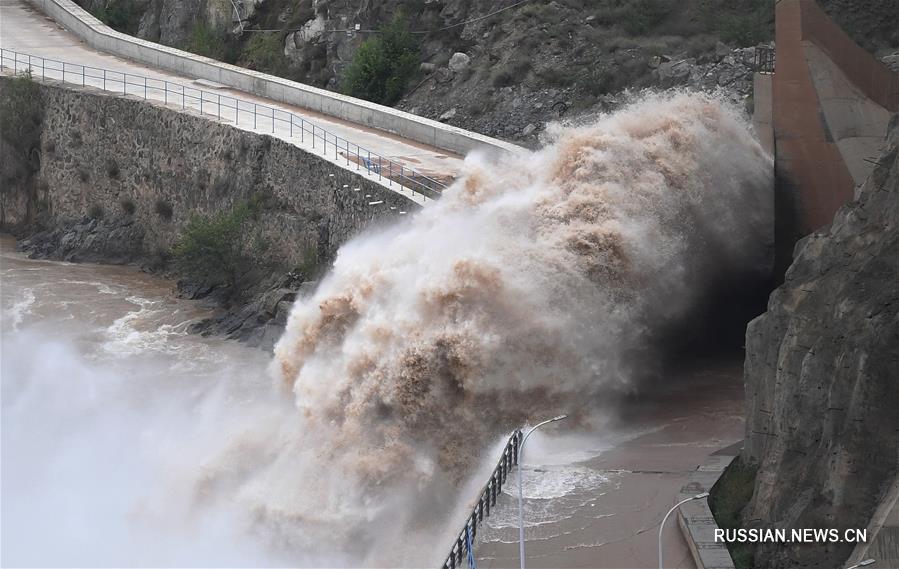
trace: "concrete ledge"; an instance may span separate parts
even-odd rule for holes
[[[496,152],[523,152],[519,146],[380,105],[221,62],[123,34],[111,29],[70,0],[28,0],[33,5],[96,49],[134,60],[157,68],[214,82],[272,100],[309,109],[329,116],[385,131],[417,142],[462,155],[474,150],[484,150]]]
[[[718,527],[706,500],[696,500],[685,503],[677,512],[678,524],[684,535],[698,569],[734,569],[734,565],[725,544],[714,542],[714,531]],[[690,477],[688,483],[681,489],[677,499],[679,501],[703,492],[709,492],[727,467],[740,452],[742,446],[741,442],[715,452],[708,457]]]

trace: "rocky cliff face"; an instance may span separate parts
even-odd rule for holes
[[[98,14],[105,9],[109,23],[139,36],[314,85],[338,91],[342,73],[360,44],[401,11],[420,42],[421,68],[397,106],[410,112],[490,135],[535,146],[547,122],[574,119],[581,115],[612,110],[625,101],[622,90],[686,85],[698,89],[724,88],[740,101],[750,95],[752,50],[740,49],[771,37],[770,16],[755,16],[752,9],[719,2],[725,12],[747,16],[745,28],[728,33],[716,28],[716,9],[704,9],[706,0],[692,0],[685,5],[673,0],[611,0],[534,2],[511,7],[505,0],[258,0],[252,1],[210,0],[81,0],[81,4]],[[121,6],[114,14],[103,6]]]
[[[745,377],[747,396],[747,426],[744,459],[759,464],[754,495],[744,514],[745,525],[784,528],[865,528],[899,472],[899,291],[899,126],[894,120],[890,147],[855,200],[839,211],[830,228],[801,240],[784,284],[771,295],[766,313],[750,323],[747,331]],[[854,543],[801,545],[765,544],[757,549],[756,568],[839,567],[849,558]]]
[[[773,38],[773,1],[689,0],[559,0],[518,4],[502,0],[233,0],[80,0],[81,4],[128,32],[241,65],[337,91],[342,73],[361,43],[401,11],[421,44],[421,69],[397,107],[477,132],[535,146],[548,121],[576,121],[580,116],[613,110],[626,100],[623,90],[680,86],[701,90],[722,89],[736,100],[748,99],[752,89],[752,46]],[[891,24],[899,19],[899,4],[890,0],[822,0],[822,4],[840,24],[873,51],[899,47],[899,37]]]

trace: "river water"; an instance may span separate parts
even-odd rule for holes
[[[14,252],[13,239],[2,238],[2,526],[2,560],[4,566],[261,565],[289,562],[261,540],[242,531],[234,513],[220,503],[209,509],[196,507],[204,498],[196,482],[206,460],[242,423],[228,418],[256,405],[275,410],[288,407],[265,372],[269,355],[234,343],[186,334],[186,325],[204,314],[194,303],[173,298],[173,283],[151,277],[131,267],[85,265],[29,260]]]
[[[31,261],[14,252],[10,239],[2,242],[2,564],[13,566],[258,566],[363,567],[434,566],[443,561],[512,426],[567,412],[571,418],[535,435],[525,451],[525,517],[531,566],[638,568],[655,566],[655,527],[689,476],[710,452],[738,441],[742,430],[740,356],[691,364],[691,369],[666,369],[657,349],[668,326],[689,321],[690,310],[722,273],[766,270],[770,221],[770,159],[759,146],[740,110],[713,96],[674,93],[645,96],[619,111],[577,128],[552,127],[556,139],[537,153],[492,161],[476,154],[468,158],[461,178],[436,203],[395,225],[346,242],[312,295],[295,303],[275,355],[186,333],[190,323],[205,315],[200,304],[173,298],[173,285],[130,268]],[[517,566],[517,523],[514,496],[505,494],[476,546],[481,567]],[[664,534],[669,566],[692,567],[684,542],[673,523]]]
[[[174,298],[172,283],[131,268],[30,260],[15,252],[12,238],[3,237],[0,270],[2,286],[2,565],[12,566],[353,566],[360,559],[341,552],[315,552],[252,522],[253,514],[241,500],[229,500],[214,483],[204,484],[205,472],[219,469],[222,453],[266,421],[290,424],[296,409],[267,371],[271,355],[236,343],[186,334],[187,324],[206,314],[198,303]],[[673,383],[669,390],[625,404],[621,420],[600,433],[537,434],[529,440],[524,484],[528,553],[532,567],[652,567],[655,524],[693,468],[710,452],[740,438],[739,370],[728,363]],[[497,511],[479,537],[478,554],[480,567],[517,566],[517,517],[514,475]],[[420,543],[381,566],[399,565],[412,558],[440,562],[446,543]],[[676,567],[692,567],[684,544],[673,523],[666,533],[666,547]],[[228,467],[237,470],[263,468],[264,462],[248,462],[243,455]],[[448,532],[455,529],[456,519],[443,519]]]

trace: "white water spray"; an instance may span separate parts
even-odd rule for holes
[[[295,395],[308,451],[318,459],[296,467],[310,477],[309,463],[333,473],[301,501],[324,522],[332,521],[344,528],[359,528],[385,521],[401,525],[394,507],[411,505],[463,475],[485,443],[529,419],[562,411],[587,412],[594,398],[610,387],[626,385],[648,356],[651,335],[687,312],[713,271],[764,265],[772,218],[771,164],[737,110],[709,95],[655,94],[585,127],[552,130],[555,141],[543,151],[494,164],[470,156],[460,180],[437,202],[403,225],[353,241],[342,248],[332,270],[311,299],[297,304],[276,350],[275,372]],[[419,528],[421,507],[408,514]]]
[[[491,463],[502,434],[531,418],[563,411],[586,418],[594,401],[608,389],[626,385],[652,355],[649,337],[687,311],[712,272],[763,264],[771,217],[770,163],[737,111],[707,95],[653,95],[588,127],[552,130],[555,142],[542,151],[496,164],[470,156],[461,179],[436,203],[398,225],[348,242],[314,296],[297,303],[271,368],[279,384],[291,389],[287,404],[236,360],[156,345],[185,340],[180,334],[141,330],[135,321],[155,313],[141,303],[132,315],[108,323],[95,360],[31,331],[3,341],[4,521],[16,519],[21,544],[6,559],[26,563],[104,565],[199,565],[422,566],[439,562],[468,495],[461,486],[474,465]],[[25,313],[48,302],[39,295],[34,304],[9,303],[17,326]],[[8,483],[23,488],[22,499],[6,497]]]

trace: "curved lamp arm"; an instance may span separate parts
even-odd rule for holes
[[[666,513],[661,522],[659,527],[658,544],[658,549],[659,569],[663,569],[662,544],[662,534],[664,526],[669,516],[682,505],[688,502],[708,497],[710,493],[704,492],[685,499],[676,504]]]
[[[518,497],[519,537],[520,569],[525,569],[525,551],[524,540],[523,509],[523,492],[521,467],[522,461],[524,444],[527,439],[535,430],[544,425],[565,419],[568,416],[564,414],[539,423],[533,427],[529,429],[520,442],[518,449],[517,471],[518,475]]]

